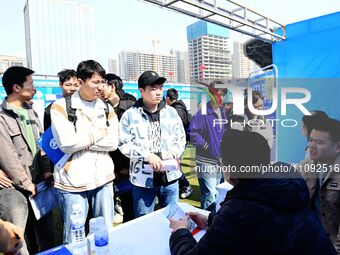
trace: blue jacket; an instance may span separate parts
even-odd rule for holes
[[[317,217],[308,206],[309,194],[306,184],[302,178],[288,179],[255,179],[243,180],[228,192],[220,210],[214,215],[209,215],[210,223],[207,231],[198,244],[188,229],[179,229],[170,236],[170,249],[172,255],[224,254],[233,255],[309,255],[332,255],[336,253],[330,240]]]
[[[218,123],[214,124],[214,120],[219,119],[212,106],[210,100],[207,105],[207,114],[203,115],[201,109],[193,116],[191,121],[189,130],[190,138],[190,143],[196,147],[196,160],[207,163],[216,164],[220,164],[220,145],[225,131],[227,126],[226,123],[222,124],[222,129]],[[225,111],[220,106],[222,120],[227,121]]]

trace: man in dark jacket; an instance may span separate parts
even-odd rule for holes
[[[129,174],[128,172],[130,163],[130,159],[121,153],[119,149],[118,149],[109,153],[114,163],[115,167],[115,171],[116,179],[114,180],[115,194],[115,210],[114,223],[126,222],[130,220],[134,219],[133,203],[132,194],[132,186],[129,180]],[[124,112],[134,105],[137,99],[132,95],[127,93],[123,90],[123,83],[122,79],[118,76],[112,73],[107,73],[105,77],[109,86],[114,86],[119,99],[119,105],[113,106],[119,120],[120,120]],[[119,204],[117,194],[119,195],[121,207]]]
[[[122,79],[118,76],[112,73],[107,73],[105,77],[107,81],[108,85],[114,86],[117,94],[120,100],[119,101],[118,105],[114,106],[113,106],[119,120],[120,120],[124,112],[134,105],[136,101],[136,98],[132,95],[124,91],[123,88],[124,85]]]
[[[308,189],[303,179],[286,164],[281,164],[282,169],[291,170],[285,173],[266,175],[261,171],[263,166],[269,167],[270,159],[270,151],[267,141],[259,134],[246,131],[231,130],[222,138],[221,153],[224,166],[224,177],[235,186],[229,191],[220,209],[215,215],[210,214],[208,218],[198,213],[189,213],[190,217],[202,228],[207,227],[207,232],[197,244],[187,227],[187,217],[180,221],[171,220],[170,226],[173,230],[170,240],[171,254],[215,254],[261,254],[276,255],[283,254],[306,255],[335,254],[335,251],[317,216],[308,208],[308,200],[309,196]],[[260,169],[259,171],[243,172],[246,168]],[[228,172],[228,167],[233,170]]]
[[[189,119],[189,113],[185,104],[182,100],[178,100],[178,93],[176,89],[172,88],[168,90],[167,89],[166,99],[166,103],[176,109],[176,110],[182,121],[184,129],[185,129],[187,135],[186,137],[188,143],[189,141],[188,133],[187,131],[190,124]],[[193,189],[183,173],[181,178],[179,180],[180,197],[183,199],[188,197],[192,193]]]
[[[314,210],[321,220],[326,231],[330,237],[338,254],[340,254],[340,168],[340,122],[334,119],[324,119],[314,124],[314,127],[310,133],[308,145],[310,157],[298,164],[297,169],[301,171],[302,175],[309,189],[311,208]]]

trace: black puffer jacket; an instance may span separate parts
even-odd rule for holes
[[[182,100],[177,100],[170,105],[175,108],[181,119],[184,127],[187,128],[185,127],[189,124],[188,121],[188,113],[187,108],[185,104]]]
[[[184,254],[188,255],[195,254],[220,254],[279,255],[283,254],[290,255],[325,255],[336,254],[332,244],[326,234],[315,214],[308,207],[308,189],[302,178],[297,179],[263,179],[243,180],[229,192],[222,206],[216,215],[211,217],[212,221],[206,233],[197,244],[189,231],[185,229],[179,229],[171,235],[170,242],[171,254],[177,255]]]
[[[188,143],[190,140],[189,130],[190,122],[190,117],[189,113],[185,104],[182,100],[176,100],[175,102],[170,105],[175,108],[182,121],[184,129],[186,133],[186,139]]]

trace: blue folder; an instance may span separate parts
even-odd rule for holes
[[[66,154],[60,150],[57,144],[54,139],[51,127],[45,131],[37,141],[37,142],[40,147],[46,154],[53,163],[55,166],[59,161],[59,160]]]

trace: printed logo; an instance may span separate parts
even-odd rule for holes
[[[56,142],[55,143],[55,139],[54,138],[50,140],[50,148],[54,150],[58,149],[59,148]]]

